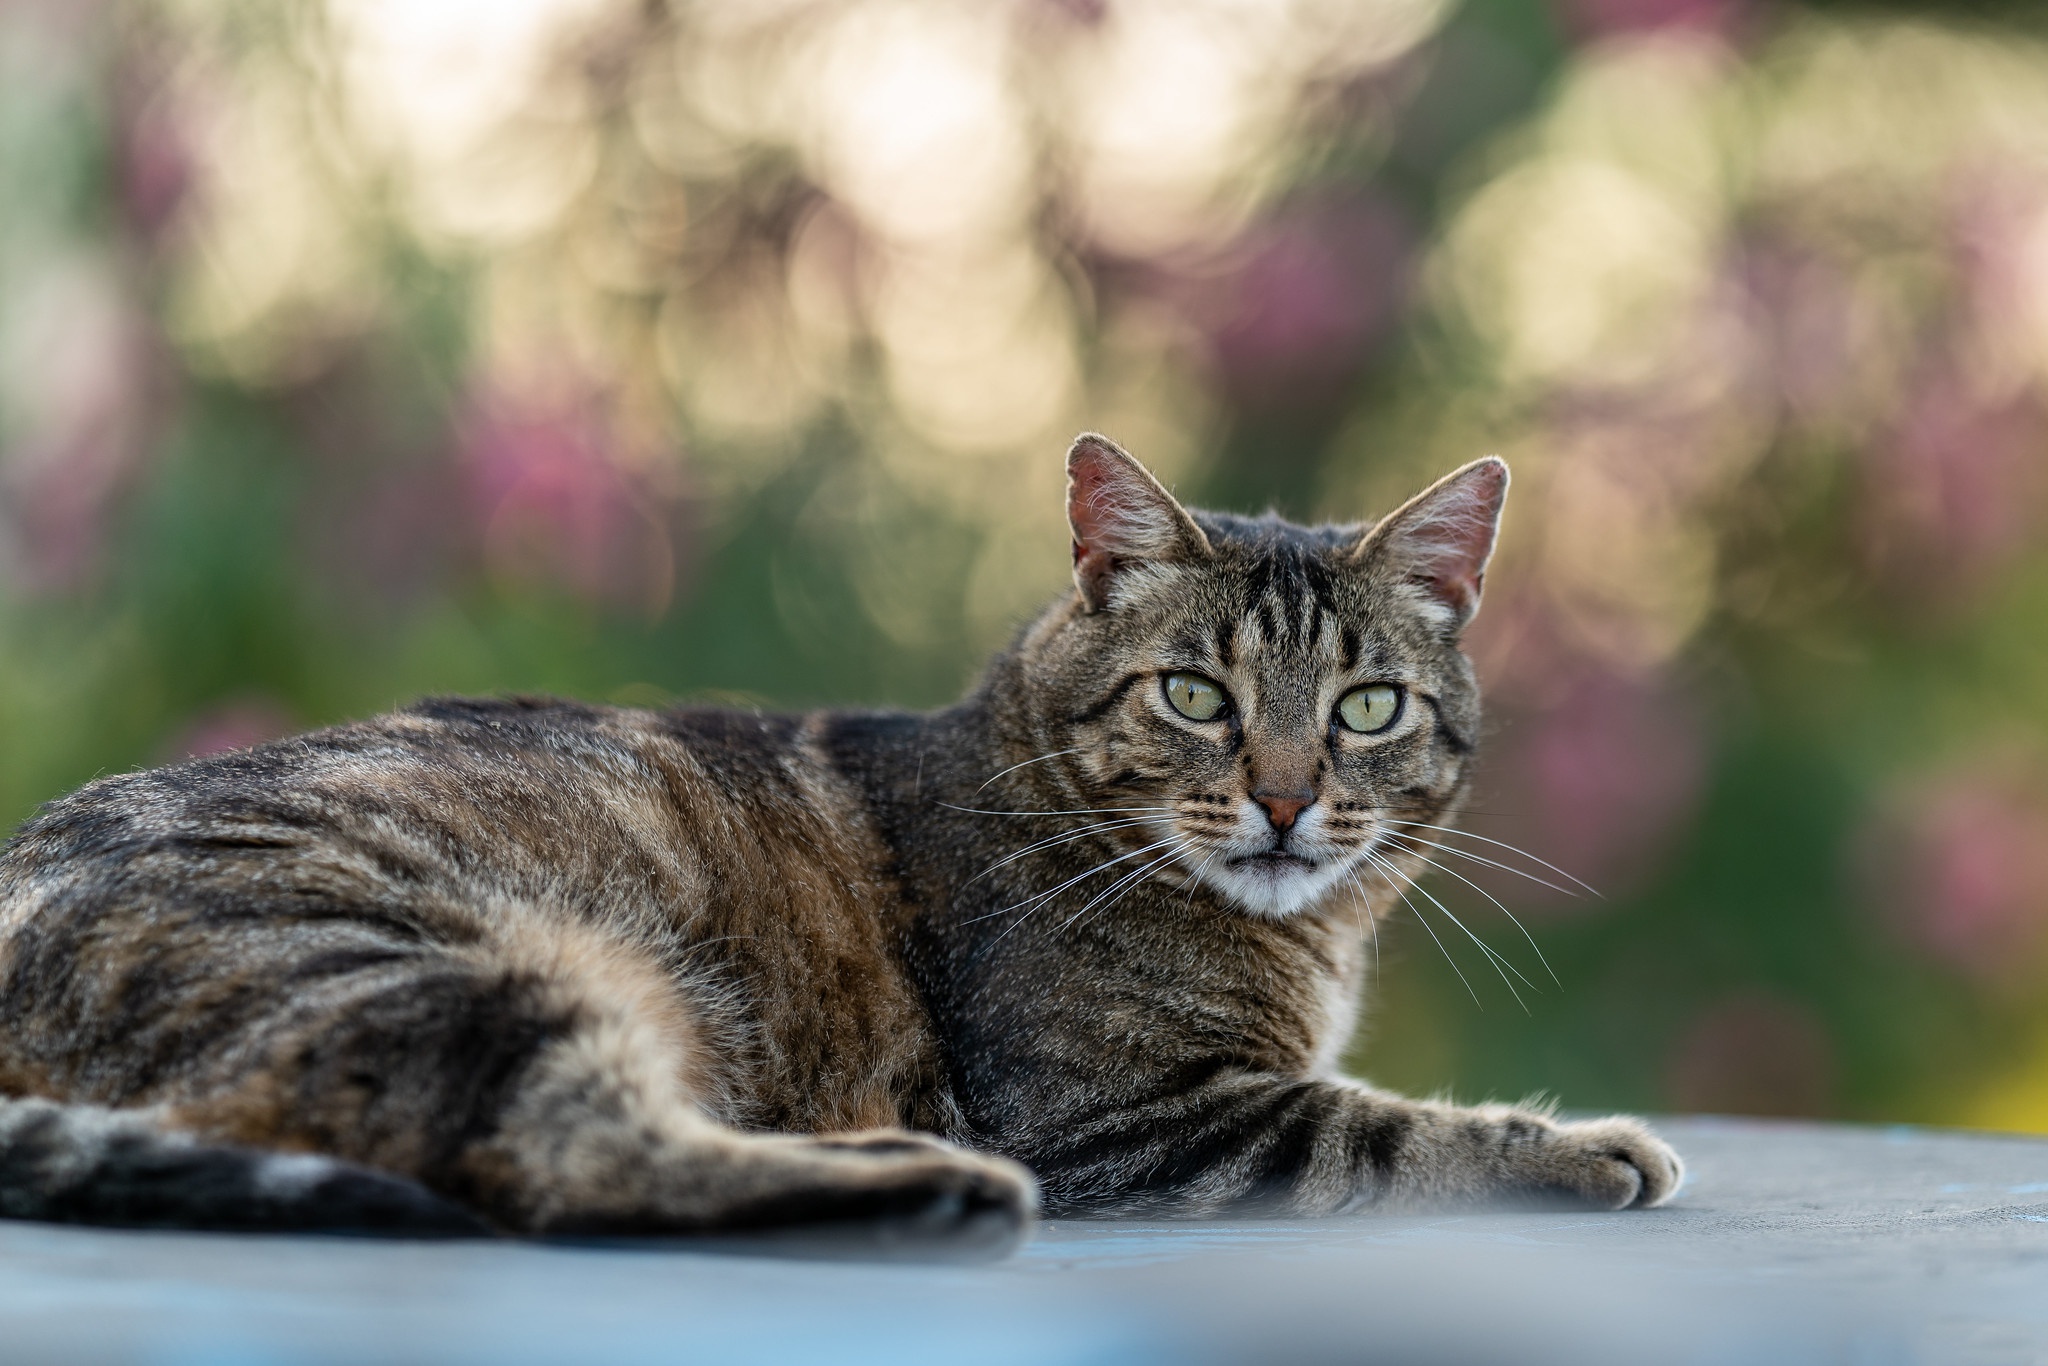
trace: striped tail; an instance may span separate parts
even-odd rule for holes
[[[423,1236],[463,1236],[490,1232],[475,1216],[407,1179],[324,1156],[280,1153],[206,1142],[153,1124],[147,1111],[123,1111],[33,1099],[0,1098],[0,1217],[119,1227],[254,1231],[351,1231]]]

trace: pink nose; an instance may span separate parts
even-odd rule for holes
[[[1313,792],[1291,793],[1276,793],[1254,792],[1251,798],[1265,809],[1270,822],[1275,829],[1283,832],[1291,828],[1300,812],[1314,802]]]

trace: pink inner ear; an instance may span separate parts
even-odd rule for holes
[[[1468,470],[1405,511],[1390,540],[1390,548],[1408,562],[1413,577],[1425,585],[1462,622],[1476,610],[1487,564],[1493,549],[1507,483],[1506,465],[1491,459]]]
[[[1100,608],[1108,597],[1107,583],[1120,558],[1132,553],[1123,507],[1129,498],[1118,499],[1115,486],[1118,476],[1129,477],[1107,453],[1084,447],[1078,449],[1070,463],[1069,518],[1074,537],[1073,556],[1077,584],[1091,608]]]
[[[1068,514],[1074,538],[1075,580],[1091,607],[1098,609],[1107,602],[1109,578],[1122,563],[1172,558],[1205,549],[1200,532],[1172,498],[1141,466],[1106,440],[1086,433],[1076,441],[1068,456]]]
[[[1113,516],[1109,513],[1104,493],[1106,483],[1105,458],[1091,453],[1073,461],[1070,471],[1072,482],[1069,504],[1069,518],[1076,537],[1076,558],[1090,550],[1109,550],[1107,542],[1112,539]]]
[[[1172,515],[1158,503],[1161,495],[1137,469],[1107,451],[1085,445],[1078,448],[1070,464],[1069,519],[1077,541],[1077,560],[1085,557],[1138,558],[1167,552],[1173,541]]]

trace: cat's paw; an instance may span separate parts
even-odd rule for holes
[[[831,1135],[808,1141],[810,1148],[826,1159],[815,1185],[793,1197],[808,1223],[837,1226],[842,1235],[909,1250],[926,1247],[970,1252],[1008,1250],[1026,1234],[1038,1205],[1038,1185],[1028,1169],[1006,1159],[975,1152],[931,1136],[890,1130]]]
[[[1597,1120],[1546,1124],[1540,1138],[1521,1149],[1517,1173],[1534,1189],[1599,1209],[1649,1208],[1662,1204],[1676,1192],[1683,1178],[1683,1164],[1675,1151],[1638,1120],[1617,1116]]]
[[[828,1150],[875,1156],[947,1155],[963,1153],[968,1151],[937,1136],[890,1127],[819,1134],[812,1141],[817,1147]]]

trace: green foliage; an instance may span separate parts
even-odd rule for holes
[[[855,63],[906,42],[934,103],[897,123],[879,76],[837,105],[801,34],[739,6],[617,6],[566,62],[534,63],[529,104],[460,158],[388,138],[369,109],[411,87],[354,87],[350,5],[144,5],[133,29],[0,17],[0,809],[6,822],[95,775],[377,711],[430,692],[548,691],[645,705],[692,697],[759,706],[943,704],[1066,572],[1056,461],[1072,430],[1102,426],[1203,503],[1356,520],[1473,455],[1506,453],[1518,484],[1475,643],[1497,720],[1469,824],[1611,891],[1575,901],[1469,862],[1381,929],[1381,1000],[1353,1060],[1379,1081],[1470,1096],[1555,1091],[1574,1106],[1721,1107],[2008,1124],[2048,1122],[2048,734],[2048,182],[2025,144],[2048,74],[2030,6],[1975,5],[1967,24],[1862,7],[1474,0],[1403,36],[1288,43],[1272,15],[1229,37],[1178,27],[1221,109],[1233,70],[1266,98],[1212,145],[1163,116],[1139,158],[1115,161],[1115,109],[1049,97],[1114,52],[1123,5],[1092,26],[1049,4],[1040,27],[938,17],[906,38],[846,0],[814,15]],[[1524,1013],[1452,914],[1526,975]],[[952,126],[982,130],[972,158],[942,141]]]

